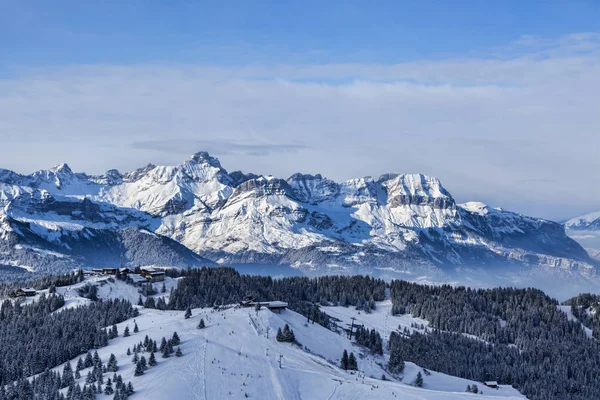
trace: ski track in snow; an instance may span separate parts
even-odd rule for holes
[[[105,363],[111,353],[115,354],[123,380],[132,382],[136,391],[131,400],[175,399],[180,400],[215,400],[244,399],[247,393],[250,399],[270,400],[340,400],[357,399],[364,400],[397,399],[428,400],[489,399],[493,397],[515,400],[524,398],[516,390],[505,386],[482,395],[464,394],[467,384],[480,383],[453,377],[432,371],[425,379],[425,388],[416,388],[396,380],[380,367],[385,358],[370,354],[344,337],[315,324],[306,324],[306,318],[289,310],[275,314],[266,309],[258,311],[234,307],[226,310],[192,309],[192,318],[184,319],[182,311],[164,311],[140,308],[140,315],[135,318],[140,331],[128,337],[121,337],[125,327],[133,328],[133,318],[116,325],[121,336],[110,340],[108,346],[96,350]],[[176,331],[181,339],[182,357],[171,356],[165,359],[158,353],[156,366],[150,367],[142,376],[134,377],[135,366],[125,352],[147,335],[154,340],[171,337]],[[377,307],[372,314],[359,313],[352,308],[324,307],[325,311],[335,314],[344,322],[351,316],[357,316],[357,322],[389,333],[398,324],[405,326],[421,321],[408,316],[390,316],[391,305],[389,301],[377,303]],[[361,376],[343,371],[337,366],[344,348],[358,355]],[[276,342],[275,333],[287,323],[292,329],[301,346]],[[70,296],[66,308],[89,301],[77,296],[76,288],[86,283],[56,289]],[[99,290],[100,297],[112,297],[126,293],[131,296],[128,288],[105,284]],[[412,382],[421,368],[407,361],[404,376],[404,382]],[[88,370],[83,370],[78,382],[83,386]],[[206,328],[201,330],[196,328],[201,317],[205,320]],[[383,374],[391,378],[386,381],[373,378]],[[279,354],[283,355],[282,368],[279,367]],[[59,365],[53,370],[61,372],[64,365]],[[102,394],[97,397],[103,400],[111,398]],[[79,356],[70,361],[73,367]],[[140,353],[148,359],[149,353]]]

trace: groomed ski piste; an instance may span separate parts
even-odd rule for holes
[[[265,308],[258,310],[233,306],[224,309],[192,309],[192,317],[184,319],[184,311],[164,311],[139,307],[140,315],[117,325],[119,337],[109,340],[109,346],[96,349],[104,364],[112,353],[116,356],[121,376],[125,382],[131,381],[136,391],[130,399],[178,399],[209,400],[232,399],[288,400],[297,399],[417,399],[421,400],[462,399],[525,399],[518,391],[506,385],[496,389],[486,388],[483,384],[431,371],[426,372],[417,365],[407,362],[404,373],[394,377],[384,370],[385,356],[372,356],[368,350],[351,342],[344,334],[338,334],[317,324],[308,323],[306,318],[290,310],[274,313]],[[127,351],[147,337],[160,343],[163,336],[168,340],[175,331],[181,339],[182,357],[162,358],[160,352],[155,353],[158,364],[148,368],[142,376],[134,376],[135,365]],[[323,307],[335,317],[362,317],[361,324],[378,329],[383,338],[385,326],[396,330],[399,320],[409,327],[411,322],[421,322],[408,316],[398,317],[387,316],[389,302],[381,302],[373,313],[358,312],[352,307]],[[123,297],[137,300],[137,289],[122,282],[99,279],[87,280],[71,287],[57,288],[57,292],[68,295],[65,307],[75,307],[90,301],[77,296],[76,288],[87,283],[98,284],[100,297]],[[345,371],[339,368],[341,356],[344,350],[355,353],[358,360],[359,372]],[[292,329],[298,344],[276,342],[277,328],[283,328],[286,323]],[[418,372],[423,373],[424,387],[414,387],[413,383]],[[465,392],[466,386],[475,384],[484,392],[475,394]],[[81,371],[81,378],[76,381],[83,387],[89,368]],[[200,319],[204,319],[207,328],[197,329]],[[98,399],[113,399],[110,395],[98,394]],[[122,337],[127,325],[132,336]],[[139,332],[133,333],[134,323],[138,325]],[[149,353],[140,352],[139,355],[149,358]],[[76,358],[71,361],[73,369],[77,362]],[[61,372],[64,364],[54,369]],[[168,286],[175,284],[173,280],[167,282]],[[112,373],[106,373],[105,378],[112,377]],[[381,380],[383,374],[388,380]]]

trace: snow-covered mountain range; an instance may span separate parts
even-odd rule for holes
[[[565,228],[576,231],[600,231],[600,211],[591,213],[578,217],[568,220],[565,224]]]
[[[326,273],[344,271],[363,272],[375,268],[406,273],[431,275],[451,267],[495,268],[500,265],[565,271],[591,277],[596,274],[595,262],[579,244],[567,236],[561,224],[494,208],[478,202],[458,204],[438,179],[418,174],[385,174],[378,178],[365,177],[338,183],[319,175],[295,174],[286,179],[225,170],[217,159],[204,152],[198,152],[177,166],[147,166],[125,174],[112,170],[100,176],[75,173],[65,164],[28,175],[0,169],[0,265],[20,266],[36,270],[95,266],[118,263],[121,257],[131,264],[196,265],[211,263],[243,263],[286,264],[307,271]]]
[[[594,212],[568,220],[564,225],[569,236],[581,244],[588,252],[593,259],[600,260],[600,212]]]

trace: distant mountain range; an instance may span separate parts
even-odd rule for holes
[[[310,273],[369,272],[375,269],[417,276],[431,276],[455,267],[496,269],[507,266],[521,269],[556,270],[586,276],[596,276],[596,263],[581,246],[566,235],[564,227],[558,223],[497,209],[475,201],[458,205],[438,179],[419,174],[386,174],[377,178],[365,177],[338,183],[319,175],[295,174],[286,179],[225,170],[217,159],[204,152],[198,152],[177,166],[147,166],[125,174],[113,169],[100,176],[75,173],[65,164],[28,175],[0,169],[0,264],[44,271],[117,264],[122,257],[127,263],[181,266],[220,263],[284,264]]]
[[[591,213],[578,217],[569,220],[564,224],[567,229],[575,231],[600,231],[600,211],[598,212]]]
[[[600,261],[600,212],[594,212],[567,221],[564,225],[568,235],[580,243],[588,252],[592,258]]]

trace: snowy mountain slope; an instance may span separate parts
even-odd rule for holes
[[[408,329],[411,332],[416,329],[421,331],[420,326],[426,327],[429,325],[428,321],[418,318],[413,318],[410,314],[394,315],[391,314],[392,304],[390,300],[380,302],[376,302],[376,308],[369,313],[362,311],[358,311],[352,307],[328,306],[322,306],[321,309],[331,317],[338,321],[338,325],[346,328],[350,326],[351,322],[351,318],[355,318],[355,324],[362,325],[370,329],[376,329],[381,335],[386,343],[391,331]],[[414,328],[413,324],[419,325],[419,328]]]
[[[192,266],[213,265],[211,261],[201,257],[176,241],[138,227],[131,227],[116,229],[99,229],[77,226],[77,229],[66,229],[62,226],[58,228],[40,224],[40,220],[33,222],[5,218],[0,247],[0,265],[12,265],[43,273],[66,271],[76,268],[113,267],[124,260],[131,265],[150,265],[183,267]]]
[[[596,231],[600,231],[600,211],[591,213],[578,217],[573,218],[564,223],[565,227],[571,230]]]
[[[275,314],[263,308],[258,313],[249,308],[234,308],[218,311],[211,309],[193,309],[191,319],[184,319],[183,312],[140,308],[140,315],[134,319],[140,331],[128,337],[121,336],[126,326],[132,331],[134,320],[128,320],[117,325],[119,337],[110,340],[108,345],[97,350],[103,362],[107,361],[111,353],[115,354],[124,381],[132,381],[136,391],[131,399],[241,399],[245,398],[264,399],[396,399],[400,398],[428,400],[447,399],[482,399],[491,398],[524,399],[515,389],[503,386],[498,390],[484,389],[484,394],[464,394],[465,386],[479,383],[434,372],[426,376],[423,389],[409,385],[422,369],[408,362],[401,381],[390,376],[379,365],[384,360],[372,356],[343,337],[316,324],[306,324],[306,318],[288,310]],[[182,357],[157,358],[158,364],[150,368],[141,376],[134,376],[134,365],[126,352],[146,336],[160,343],[162,337],[170,338],[175,331],[181,339]],[[339,360],[344,349],[358,354],[360,376],[338,369]],[[287,323],[292,328],[297,339],[303,347],[275,341],[274,332]],[[74,295],[77,287],[87,282],[57,289],[69,296],[65,308],[88,301]],[[204,319],[207,327],[201,330],[196,329],[200,318]],[[78,382],[83,385],[88,370],[84,369]],[[123,282],[107,284],[93,281],[103,287],[110,287]],[[390,381],[377,380],[384,372]],[[110,297],[106,290],[99,292],[100,297]],[[282,368],[277,364],[282,354]],[[62,372],[63,364],[54,369]],[[72,359],[71,364],[75,366],[78,359]],[[148,359],[149,353],[139,353]],[[100,394],[98,398],[111,398]]]
[[[125,228],[140,227],[180,243],[196,254],[221,263],[248,263],[287,264],[312,273],[324,273],[335,267],[339,272],[371,271],[375,268],[389,268],[414,274],[438,275],[449,267],[513,265],[565,270],[588,276],[596,275],[595,261],[575,242],[565,235],[563,227],[556,223],[492,208],[480,203],[457,204],[438,179],[418,174],[386,174],[376,179],[366,177],[338,183],[317,175],[294,174],[287,179],[225,171],[217,159],[201,151],[177,166],[147,166],[123,175],[114,169],[99,177],[74,172],[65,164],[26,176],[0,169],[0,240],[13,240],[12,246],[2,246],[0,264],[40,267],[40,259],[32,257],[26,258],[13,247],[21,242],[41,249],[65,254],[81,241],[87,249],[92,241],[87,232],[116,232]],[[92,256],[76,261],[69,253],[69,258],[53,262],[57,269],[66,264],[86,264]],[[109,251],[100,239],[96,247],[99,259]]]
[[[571,219],[564,223],[568,235],[575,240],[585,248],[593,259],[600,261],[600,212],[595,212]]]

